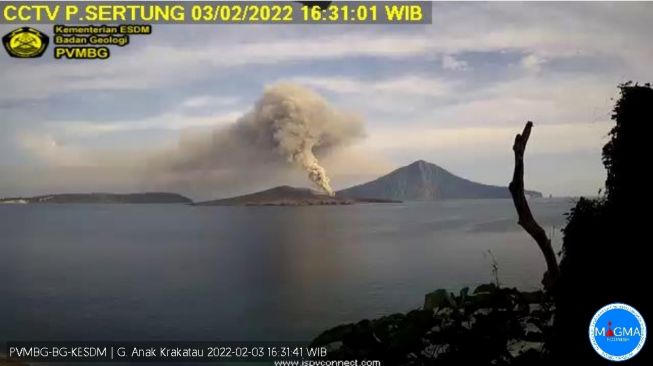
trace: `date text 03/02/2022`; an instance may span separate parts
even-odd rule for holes
[[[375,23],[400,24],[431,23],[431,2],[332,2],[328,7],[308,6],[300,6],[299,2],[232,2],[183,3],[177,2],[148,4],[135,2],[131,4],[117,3],[94,4],[90,3],[70,3],[56,4],[40,3],[20,5],[2,5],[2,23],[69,23],[92,22],[118,23],[124,22],[171,23],[310,23],[334,24],[349,23],[371,24]]]

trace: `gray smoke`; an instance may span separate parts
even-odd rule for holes
[[[297,85],[284,83],[267,88],[259,101],[255,104],[254,108],[237,122],[240,132],[248,139],[253,139],[257,144],[271,146],[285,159],[306,171],[310,180],[319,188],[330,195],[334,195],[327,172],[320,164],[315,154],[316,150],[327,150],[347,143],[362,134],[362,122],[355,117],[331,107],[326,100],[312,90]]]
[[[214,178],[223,184],[232,185],[244,184],[251,185],[259,180],[264,187],[265,180],[276,178],[282,171],[284,161],[302,169],[317,188],[330,195],[334,194],[327,171],[320,165],[318,157],[327,154],[334,149],[348,144],[365,135],[362,120],[355,115],[339,110],[332,106],[322,97],[311,89],[291,83],[281,83],[267,87],[262,96],[255,104],[252,109],[226,128],[218,129],[208,135],[187,137],[183,138],[177,151],[160,158],[171,168],[172,176],[182,176],[195,181]]]

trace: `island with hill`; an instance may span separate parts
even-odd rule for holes
[[[510,193],[507,187],[478,183],[455,175],[435,164],[419,160],[371,181],[338,191],[333,197],[317,190],[287,186],[280,186],[257,192],[233,197],[197,202],[177,193],[155,192],[124,194],[109,193],[67,194],[56,194],[27,197],[0,198],[0,204],[77,204],[82,203],[105,204],[189,204],[197,206],[307,206],[330,205],[349,205],[363,203],[395,203],[407,201],[434,201],[458,199],[510,199]],[[535,191],[525,191],[528,196],[534,198],[542,198],[542,193]]]
[[[348,188],[337,192],[337,196],[347,198],[375,197],[380,199],[410,201],[428,201],[458,199],[507,199],[511,197],[507,186],[498,186],[479,183],[457,176],[437,165],[422,160],[418,160],[406,166],[397,169],[375,180]],[[542,193],[534,191],[526,191],[527,195],[533,198],[542,198]]]
[[[0,204],[188,204],[193,203],[191,199],[179,194],[163,192],[147,192],[145,193],[117,194],[113,193],[94,193],[82,194],[78,193],[72,194],[59,194],[45,195],[30,197],[20,197],[4,198],[0,199]]]
[[[196,203],[193,205],[200,206],[304,206],[327,205],[350,205],[358,203],[396,203],[400,201],[369,198],[370,199],[348,198],[342,198],[337,196],[330,196],[320,192],[306,188],[299,188],[288,186],[281,186],[250,194],[228,198]]]

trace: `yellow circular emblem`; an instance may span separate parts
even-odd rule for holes
[[[31,58],[40,57],[44,52],[48,44],[48,36],[39,31],[30,27],[22,27],[11,32],[3,37],[3,43],[7,51],[12,57],[23,58]]]

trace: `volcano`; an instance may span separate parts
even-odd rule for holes
[[[349,205],[359,203],[382,203],[399,202],[399,201],[379,199],[365,199],[333,197],[317,191],[306,188],[300,188],[288,186],[281,186],[250,194],[228,198],[202,202],[195,203],[196,206],[304,206],[327,205]]]
[[[478,183],[455,175],[440,166],[422,160],[418,160],[409,165],[397,169],[375,180],[336,192],[337,197],[355,199],[365,197],[371,197],[389,200],[414,201],[428,201],[458,199],[506,199],[511,197],[507,186],[497,186]],[[526,193],[529,197],[538,198],[543,196],[540,192],[527,190]]]

